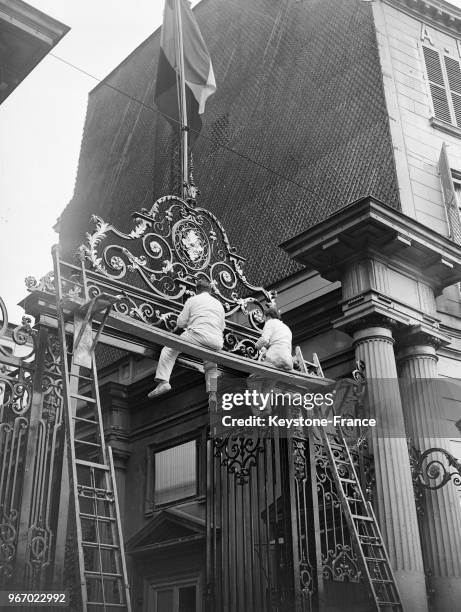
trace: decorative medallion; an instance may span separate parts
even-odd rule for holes
[[[200,227],[190,220],[186,220],[178,222],[174,225],[172,235],[174,248],[179,259],[187,266],[193,270],[198,271],[205,269],[209,265],[210,259],[210,245],[207,237]]]

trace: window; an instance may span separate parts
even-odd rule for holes
[[[160,508],[175,504],[185,500],[204,495],[204,489],[206,482],[205,474],[206,452],[206,442],[205,433],[191,440],[152,446],[147,447],[146,464],[145,513],[149,514]]]
[[[461,128],[461,69],[459,61],[447,55],[441,54],[437,50],[423,45],[423,52],[427,76],[429,83],[434,114],[434,118]]]
[[[461,218],[460,214],[461,192],[461,175],[451,169],[445,142],[442,146],[439,162],[439,171],[449,229],[449,237],[458,244],[461,244]]]
[[[200,593],[198,579],[175,584],[153,585],[149,585],[149,591],[145,608],[152,612],[200,612]]]
[[[454,174],[453,179],[453,183],[456,196],[458,212],[458,214],[461,220],[461,177],[455,176]]]
[[[197,444],[196,439],[188,442],[154,453],[154,498],[155,506],[164,505],[179,500],[195,496],[197,493]]]

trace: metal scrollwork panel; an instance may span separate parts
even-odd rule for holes
[[[13,578],[17,547],[22,485],[25,467],[24,456],[28,432],[32,392],[32,381],[34,370],[34,357],[35,346],[33,341],[30,320],[24,317],[21,325],[13,329],[8,323],[8,313],[3,301],[0,297],[0,475],[0,585],[8,585]],[[17,357],[18,346],[22,357]]]
[[[47,571],[51,564],[56,531],[57,512],[57,500],[54,488],[59,481],[64,445],[63,414],[63,401],[60,347],[58,336],[47,334],[46,347],[42,347],[45,352],[45,365],[41,383],[42,395],[33,469],[37,477],[32,489],[32,501],[28,518],[27,546],[26,565],[24,575],[26,583],[30,588],[43,588],[47,578]]]
[[[229,474],[235,475],[237,484],[244,485],[248,483],[250,479],[252,469],[257,466],[258,459],[258,455],[264,452],[265,448],[262,440],[255,438],[243,438],[228,436],[223,438],[216,438],[214,441],[214,449],[215,457],[219,458],[221,466],[225,466]]]
[[[360,572],[358,560],[352,548],[352,542],[344,515],[341,508],[341,504],[333,477],[330,470],[328,457],[321,443],[315,441],[314,448],[317,482],[321,537],[321,549],[323,572],[323,576],[325,580],[351,581],[356,582],[360,581]],[[336,448],[334,453],[340,453],[342,449]]]
[[[416,489],[436,490],[441,488],[451,481],[455,487],[461,487],[461,462],[445,449],[436,447],[427,449],[423,452],[410,445],[410,462],[412,469],[413,481]]]
[[[254,359],[259,358],[255,344],[264,323],[263,308],[274,304],[275,293],[250,283],[243,272],[244,260],[231,245],[224,228],[212,213],[202,208],[193,207],[175,195],[158,199],[151,208],[134,214],[134,228],[126,234],[95,215],[92,219],[97,228],[87,235],[87,242],[79,248],[78,258],[87,264],[87,277],[89,296],[93,297],[103,292],[116,297],[115,312],[167,330],[173,330],[185,300],[195,293],[196,280],[201,277],[209,280],[213,295],[222,302],[225,310],[227,323],[224,335],[224,350]],[[66,277],[63,294],[72,297],[83,297],[83,279],[78,265],[66,264]],[[55,293],[54,276],[51,272],[38,281],[32,277],[26,278],[26,288],[32,292]]]
[[[297,550],[299,585],[303,603],[302,608],[303,612],[311,609],[312,598],[316,590],[315,577],[315,573],[312,564],[312,549],[314,545],[311,538],[311,531],[308,522],[311,510],[308,505],[311,494],[310,489],[310,478],[308,466],[309,458],[307,440],[301,439],[293,438],[292,443],[292,454],[294,483],[294,498],[297,521],[296,527],[297,531]]]
[[[81,247],[81,253],[91,264],[95,270],[114,281],[121,281],[147,291],[158,298],[175,302],[180,308],[184,298],[194,293],[195,283],[198,277],[206,278],[210,281],[214,295],[223,302],[227,317],[237,314],[244,316],[247,325],[256,330],[260,329],[263,321],[262,310],[264,306],[273,303],[275,293],[249,283],[243,271],[244,260],[231,245],[223,227],[216,217],[206,209],[191,206],[177,196],[166,196],[156,201],[150,210],[145,210],[134,214],[134,229],[126,234],[98,217],[93,217],[97,230],[88,235],[87,243]]]

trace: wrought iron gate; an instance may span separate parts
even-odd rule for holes
[[[211,440],[209,452],[208,513],[208,571],[209,611],[236,612],[313,612],[335,599],[340,597],[340,585],[348,582],[358,600],[366,601],[368,595],[338,494],[327,455],[318,432],[313,428],[308,428],[287,439],[228,436]],[[371,493],[373,475],[371,458],[366,455],[366,444],[358,431],[349,431],[352,442],[350,452],[364,491]],[[359,397],[362,381],[354,381],[350,386],[350,401],[345,414],[357,417],[361,409]],[[332,429],[329,443],[338,458],[345,457],[345,449]]]
[[[210,602],[209,609],[230,612],[253,610],[262,611],[293,611],[294,585],[292,546],[292,518],[290,510],[290,490],[288,472],[287,440],[276,439],[237,438],[230,437],[214,439],[210,450],[209,527],[209,549],[211,563]]]
[[[1,322],[0,333],[0,579],[0,588],[17,587],[24,589],[42,589],[51,583],[53,564],[63,566],[59,551],[64,551],[63,542],[57,543],[63,522],[67,522],[67,517],[59,517],[60,496],[55,493],[61,489],[61,495],[65,495],[65,481],[62,477],[62,462],[64,439],[62,420],[62,402],[60,356],[57,337],[44,326],[32,331],[29,318],[23,318],[22,325],[13,330],[9,324],[6,307],[0,297]]]

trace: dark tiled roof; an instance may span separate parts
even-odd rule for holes
[[[226,228],[231,241],[247,259],[247,275],[258,284],[268,284],[298,269],[277,245],[363,195],[372,194],[394,208],[399,206],[394,164],[370,3],[353,0],[315,0],[297,2],[274,0],[229,0],[222,2],[203,0],[195,11],[213,61],[219,91],[209,99],[204,117],[204,128],[194,147],[195,179],[202,193],[199,203],[216,213]],[[150,205],[154,197],[171,193],[177,183],[172,131],[168,123],[152,111],[159,38],[157,31],[107,78],[106,83],[145,103],[145,107],[101,83],[90,95],[74,197],[63,215],[61,240],[69,252],[82,242],[92,212],[121,228],[129,228],[131,212]],[[298,186],[221,147],[225,146],[257,161],[303,187]]]

